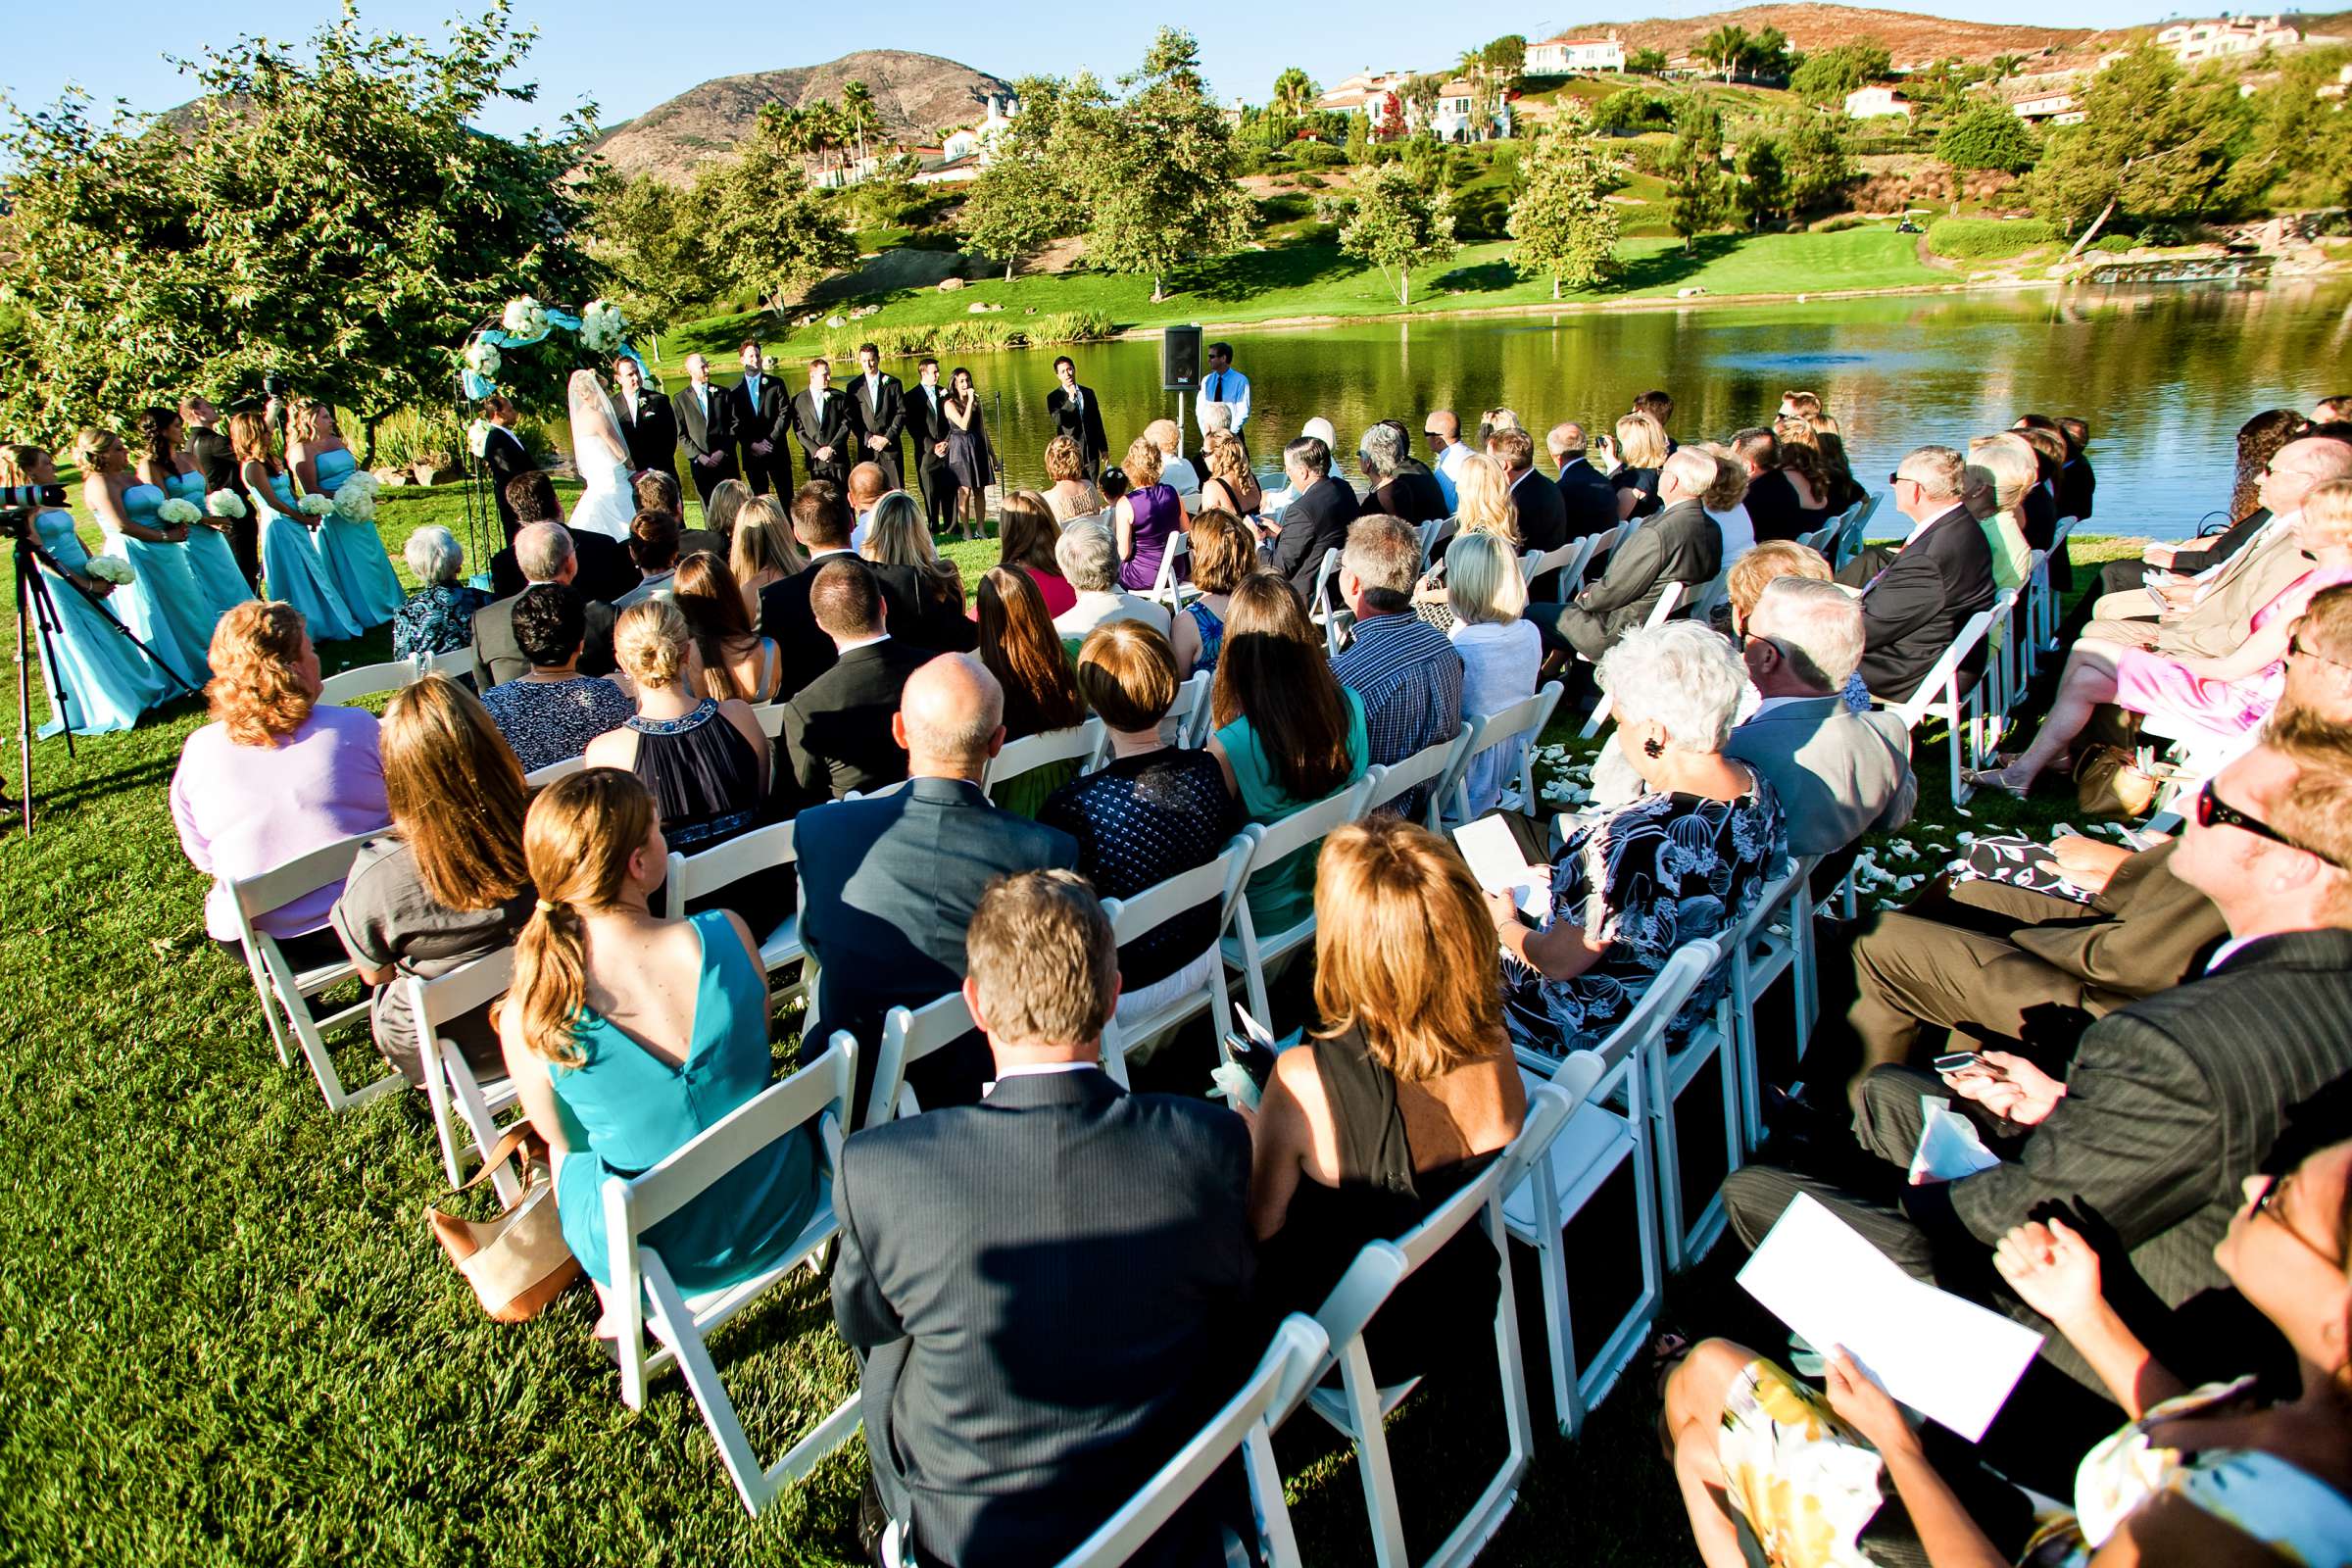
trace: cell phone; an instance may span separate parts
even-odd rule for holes
[[[1230,1031],[1223,1038],[1223,1049],[1227,1059],[1243,1069],[1261,1092],[1269,1080],[1276,1062],[1277,1053],[1270,1047]]]
[[[1972,1069],[1984,1072],[1996,1078],[2005,1077],[2005,1073],[1997,1065],[1987,1062],[1980,1052],[1969,1051],[1938,1055],[1933,1059],[1932,1066],[1937,1074],[1949,1074]]]

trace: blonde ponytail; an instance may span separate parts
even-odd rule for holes
[[[563,778],[539,793],[528,810],[523,833],[524,859],[539,902],[519,936],[514,994],[519,1006],[523,1044],[534,1055],[561,1065],[577,1066],[584,1060],[576,1031],[587,998],[583,915],[616,906],[625,883],[628,858],[647,840],[655,817],[652,796],[631,771],[594,767]]]

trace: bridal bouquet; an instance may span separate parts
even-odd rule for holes
[[[322,517],[328,514],[333,509],[333,504],[327,496],[317,494],[309,494],[299,498],[298,511],[306,516]]]
[[[497,346],[483,340],[476,340],[466,349],[464,357],[469,368],[486,379],[495,379],[502,363],[502,357]]]
[[[363,470],[350,474],[335,493],[332,503],[334,514],[348,521],[373,524],[376,514],[376,496],[382,485],[372,474]]]
[[[180,526],[194,525],[203,519],[204,514],[193,502],[180,498],[167,499],[157,510],[158,520],[168,525]]]
[[[617,349],[623,340],[625,322],[618,307],[606,300],[599,299],[589,303],[582,311],[579,333],[583,346],[600,355]]]
[[[546,336],[550,325],[547,310],[535,298],[525,295],[512,300],[506,305],[502,318],[502,323],[507,333],[515,338],[536,341]]]
[[[99,555],[88,560],[84,569],[85,575],[114,586],[127,586],[135,580],[135,573],[127,561],[109,555]]]
[[[205,509],[213,517],[234,519],[243,518],[249,514],[249,510],[243,498],[232,490],[224,488],[208,493],[205,503]]]

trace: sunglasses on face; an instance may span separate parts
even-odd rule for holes
[[[2249,1219],[2268,1217],[2299,1245],[2332,1268],[2342,1268],[2342,1260],[2334,1257],[2308,1238],[2289,1221],[2278,1201],[2292,1181],[2290,1174],[2270,1176],[2264,1187],[2253,1199],[2248,1210]]]
[[[2331,857],[2292,838],[2272,826],[2221,801],[2216,793],[2213,781],[2208,780],[2198,792],[2194,805],[2194,818],[2198,826],[2228,825],[2290,849],[2312,856],[2327,864],[2342,869],[2340,863]]]

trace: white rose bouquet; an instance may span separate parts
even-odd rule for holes
[[[333,509],[333,504],[326,496],[316,494],[309,494],[299,498],[298,511],[306,516],[322,517],[328,514]]]
[[[362,470],[349,475],[336,492],[332,504],[335,514],[349,521],[373,524],[376,517],[376,498],[381,486],[373,474]]]
[[[468,367],[474,371],[485,378],[495,378],[501,367],[502,357],[497,347],[486,341],[476,340],[466,349],[465,358]]]
[[[609,353],[619,347],[623,340],[625,320],[618,307],[606,300],[600,299],[589,303],[582,311],[580,333],[582,344],[592,352],[600,354]]]
[[[533,297],[525,295],[510,301],[503,312],[502,324],[507,332],[515,337],[534,341],[545,336],[549,328],[549,319],[545,308]]]
[[[224,488],[208,493],[205,503],[206,511],[215,518],[238,519],[246,517],[250,513],[246,503],[235,491]]]
[[[159,521],[168,525],[184,527],[196,524],[203,519],[204,514],[193,502],[175,497],[167,500],[159,507],[156,514]]]
[[[111,555],[99,555],[88,560],[84,569],[84,574],[98,581],[114,586],[127,586],[135,580],[135,573],[127,561]]]

